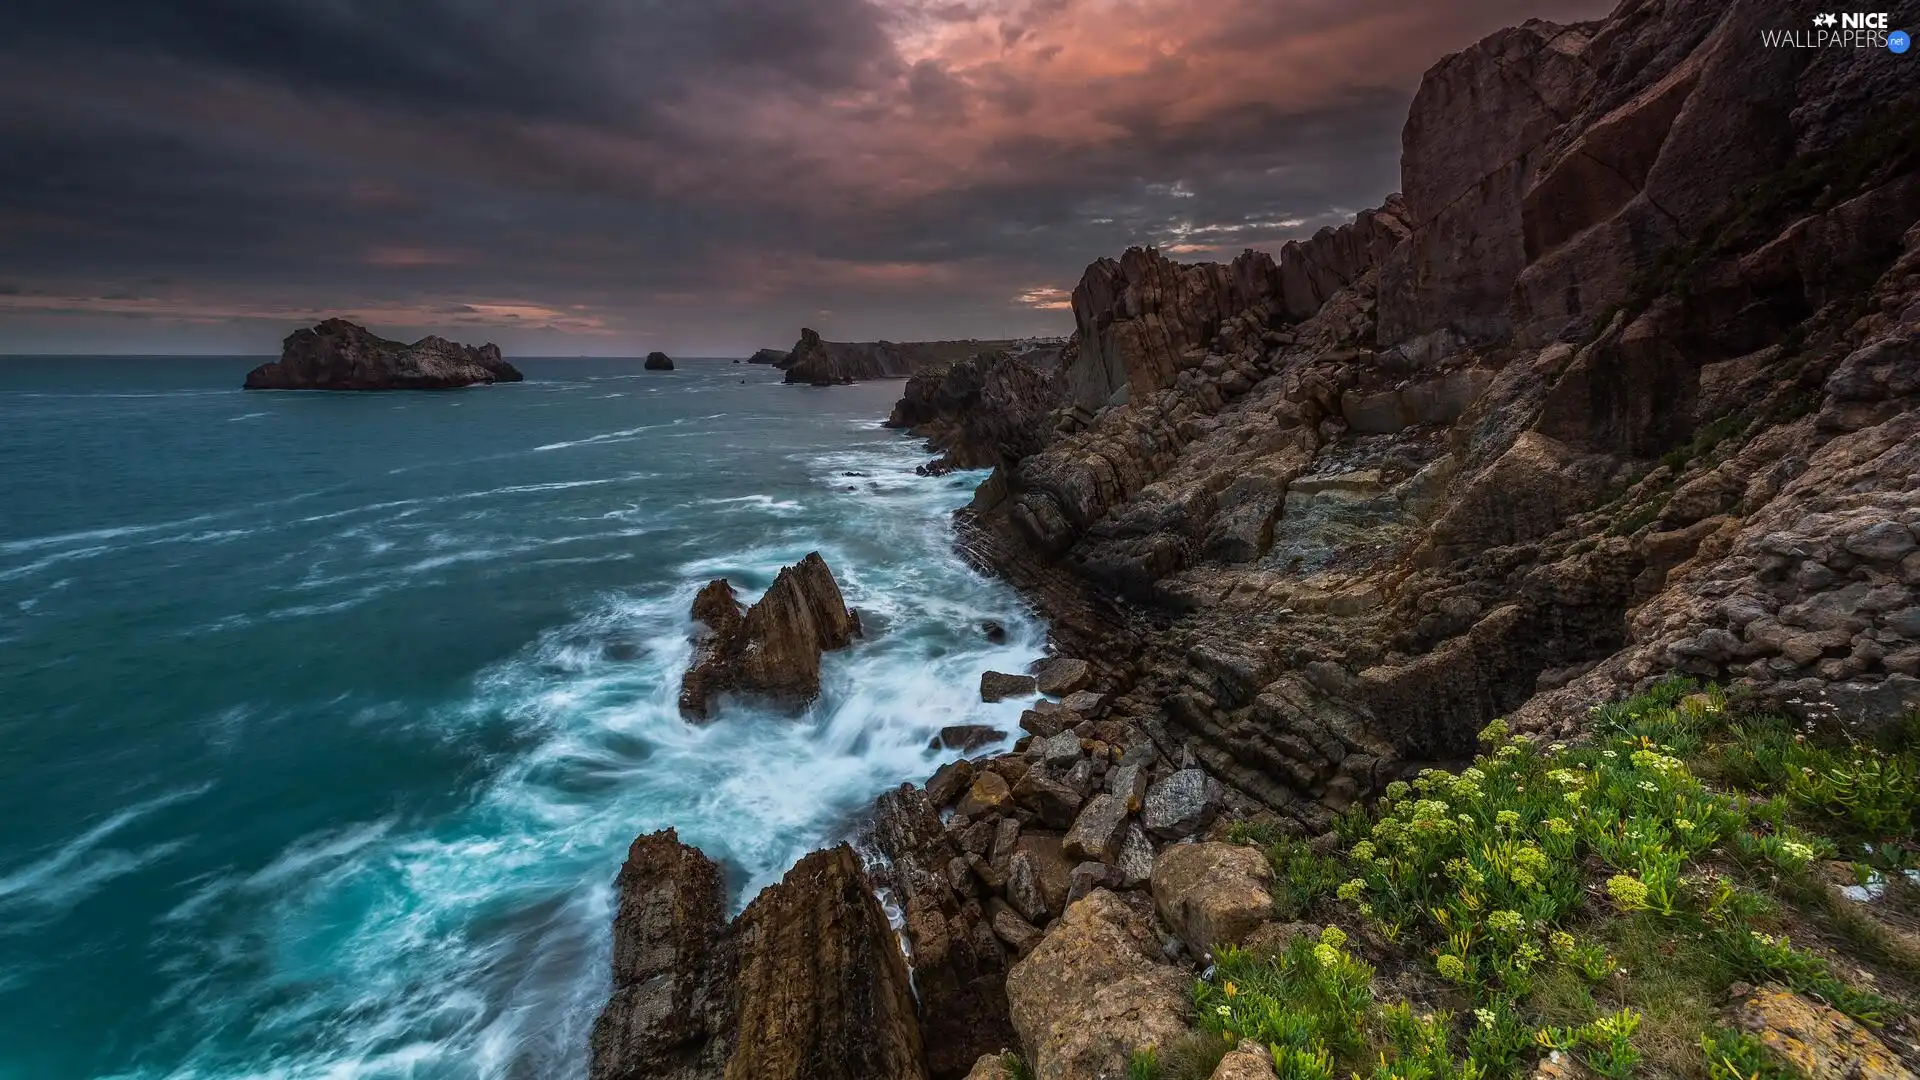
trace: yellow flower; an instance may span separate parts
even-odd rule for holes
[[[1223,991],[1226,996],[1230,998],[1238,994],[1238,990],[1236,986],[1233,982],[1229,981],[1224,984]]]

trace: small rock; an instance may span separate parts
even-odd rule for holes
[[[1124,803],[1128,811],[1137,813],[1142,810],[1148,786],[1147,766],[1140,763],[1119,765],[1109,773],[1108,782],[1109,790]]]
[[[1150,882],[1155,856],[1151,841],[1137,824],[1129,824],[1125,831],[1119,858],[1115,866],[1120,888],[1133,889],[1143,887]]]
[[[966,795],[960,802],[957,811],[970,817],[981,816],[988,812],[1003,812],[1011,806],[1013,800],[1011,787],[999,773],[988,770],[975,777]]]
[[[1269,886],[1273,872],[1263,852],[1255,848],[1221,842],[1171,845],[1157,856],[1150,879],[1157,912],[1196,956],[1208,953],[1219,945],[1236,945],[1269,919],[1273,904]]]
[[[1091,679],[1092,674],[1090,666],[1083,660],[1068,658],[1058,658],[1048,662],[1039,672],[1037,686],[1040,692],[1055,697],[1062,697],[1083,689]]]
[[[1272,1080],[1276,1077],[1271,1056],[1266,1048],[1251,1039],[1243,1039],[1237,1047],[1223,1058],[1211,1075],[1211,1080]]]
[[[991,703],[1015,697],[1029,696],[1035,693],[1037,681],[1034,676],[1009,674],[1000,672],[989,671],[982,674],[980,690],[983,701]]]
[[[1024,918],[1031,922],[1043,921],[1048,915],[1047,905],[1032,858],[1028,851],[1016,851],[1009,862],[1005,888],[1006,901]]]
[[[1149,787],[1143,804],[1142,821],[1148,833],[1158,839],[1173,840],[1197,834],[1207,826],[1219,812],[1224,799],[1223,787],[1198,768],[1182,768]]]
[[[1912,533],[1907,527],[1896,522],[1886,521],[1872,525],[1848,537],[1844,545],[1848,551],[1863,558],[1878,562],[1897,562],[1916,549],[1916,542]]]
[[[1068,768],[1082,759],[1082,749],[1079,737],[1072,732],[1062,731],[1046,739],[1041,757],[1043,763],[1052,768]]]
[[[1063,850],[1068,858],[1107,864],[1118,862],[1126,834],[1128,812],[1126,804],[1115,796],[1103,793],[1094,796],[1080,812],[1063,842]]]
[[[989,902],[990,926],[997,937],[1022,955],[1031,951],[1044,936],[1040,930],[1005,902],[995,900]]]
[[[959,839],[959,847],[964,852],[985,856],[990,852],[1000,822],[1007,819],[994,819],[974,822],[963,830]]]
[[[1045,713],[1031,708],[1022,713],[1020,724],[1021,729],[1041,739],[1049,738],[1063,730],[1061,714],[1058,710]]]
[[[1084,757],[1075,761],[1068,771],[1064,779],[1064,783],[1075,790],[1084,799],[1095,791],[1094,772],[1093,762]]]
[[[1097,889],[1111,886],[1113,876],[1109,867],[1097,861],[1087,861],[1075,866],[1071,873],[1068,903],[1070,905]]]
[[[992,726],[979,724],[945,726],[929,743],[929,750],[956,750],[967,752],[998,742],[1003,736],[1001,732]]]
[[[1020,806],[1033,812],[1047,828],[1065,829],[1071,826],[1078,813],[1084,798],[1077,789],[1048,775],[1044,770],[1036,768],[1029,771],[1012,790],[1012,800]]]
[[[1082,690],[1066,695],[1060,702],[1061,709],[1084,717],[1093,717],[1105,700],[1105,696],[1096,692]]]
[[[989,856],[995,863],[1003,863],[1011,856],[1020,834],[1020,822],[1016,819],[1009,817],[1000,819],[997,825]]]
[[[987,641],[994,644],[1002,644],[1007,640],[1008,634],[1006,628],[996,620],[982,620],[979,624],[980,631]]]

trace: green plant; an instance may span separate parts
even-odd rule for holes
[[[1780,1066],[1755,1036],[1723,1027],[1701,1035],[1700,1048],[1706,1063],[1706,1074],[1710,1080],[1798,1080],[1797,1074]]]
[[[1034,1080],[1032,1072],[1024,1060],[1018,1053],[1008,1050],[1001,1055],[1001,1064],[1011,1080]]]
[[[1130,1059],[1127,1070],[1127,1080],[1161,1080],[1162,1074],[1158,1054],[1153,1047],[1135,1050]]]

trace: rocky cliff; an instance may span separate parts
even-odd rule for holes
[[[1569,27],[1531,21],[1439,62],[1426,76],[1404,129],[1403,197],[1281,254],[1187,267],[1140,249],[1093,265],[1073,294],[1080,353],[1061,375],[1083,424],[1061,409],[1047,448],[1001,468],[976,499],[968,548],[1088,635],[1124,634],[1141,658],[1112,665],[1117,712],[1251,796],[1317,822],[1410,762],[1461,754],[1485,721],[1512,710],[1546,729],[1570,730],[1589,704],[1671,669],[1739,681],[1789,700],[1816,686],[1861,722],[1884,721],[1920,700],[1916,631],[1915,368],[1920,364],[1920,68],[1881,50],[1761,48],[1760,31],[1804,22],[1788,3],[1627,2],[1608,19]],[[1075,620],[1089,593],[1127,596],[1133,620]]]
[[[730,923],[720,868],[668,830],[636,839],[618,879],[620,902],[614,925],[613,995],[592,1029],[591,1080],[923,1080],[926,1075],[908,973],[886,918],[853,852],[845,846],[809,855]]]
[[[335,318],[295,332],[284,341],[281,360],[256,367],[245,377],[245,389],[317,390],[447,389],[480,384],[522,381],[522,374],[503,359],[496,345],[464,346],[432,335],[410,345],[384,339],[351,322]]]
[[[928,440],[930,448],[943,452],[937,466],[948,469],[984,468],[1018,460],[1045,447],[1058,421],[1053,414],[1062,401],[1060,380],[1055,372],[1035,367],[1029,360],[1004,352],[977,354],[969,359],[913,375],[886,423]]]

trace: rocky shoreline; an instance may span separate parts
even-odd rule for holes
[[[1228,842],[1248,827],[1323,856],[1350,842],[1335,827],[1390,786],[1474,757],[1496,717],[1543,741],[1588,738],[1592,711],[1682,674],[1728,686],[1744,702],[1863,741],[1887,736],[1920,704],[1920,67],[1848,50],[1754,50],[1759,30],[1797,17],[1784,2],[1626,4],[1605,20],[1506,29],[1433,67],[1415,98],[1404,136],[1402,195],[1280,253],[1187,267],[1142,249],[1091,266],[1073,295],[1076,337],[1048,364],[1006,355],[965,357],[916,372],[890,422],[930,440],[938,466],[993,469],[955,525],[962,553],[1020,590],[1051,625],[1054,654],[984,691],[1037,697],[1014,753],[956,761],[879,799],[859,849],[813,856],[727,928],[673,838],[642,838],[622,873],[614,999],[595,1034],[595,1077],[1003,1077],[1008,1049],[1042,1080],[1124,1077],[1141,1048],[1169,1046],[1190,1027],[1195,978],[1220,946],[1263,941],[1275,954],[1302,931],[1275,918],[1275,871],[1258,849]],[[844,880],[857,869],[898,911],[914,1009],[905,1010],[883,911],[846,899]],[[1264,1051],[1230,1054],[1213,1076],[1275,1076]],[[748,1007],[789,1017],[747,1043]],[[737,940],[754,944],[716,967],[700,958]],[[1911,1076],[1890,1054],[1878,1076]],[[871,1032],[854,1052],[844,1025]]]

